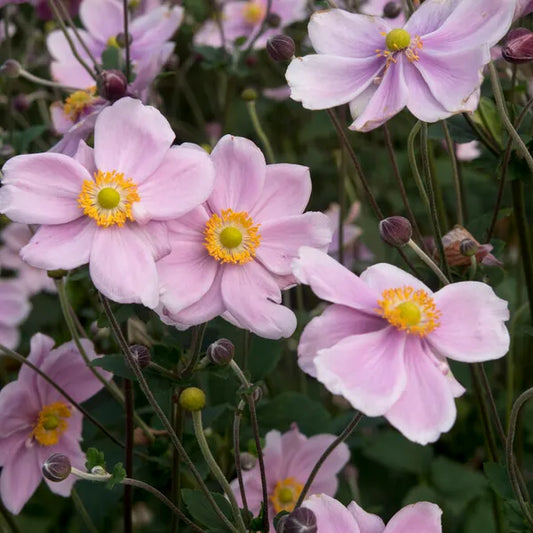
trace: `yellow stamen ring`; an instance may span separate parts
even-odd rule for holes
[[[62,402],[56,402],[43,407],[38,416],[38,419],[32,433],[32,437],[40,444],[44,446],[49,446],[57,444],[61,435],[68,427],[68,422],[65,420],[71,416],[71,411],[69,407]]]
[[[260,242],[262,236],[258,233],[259,225],[255,225],[252,219],[247,212],[234,212],[232,209],[222,210],[220,217],[218,214],[213,214],[206,224],[204,232],[205,238],[204,245],[210,255],[220,262],[225,263],[243,264],[253,260]]]
[[[258,2],[250,1],[243,7],[242,14],[243,17],[246,22],[251,25],[256,25],[262,20],[266,13],[266,9],[265,6]]]
[[[439,327],[441,312],[437,309],[433,298],[424,290],[415,290],[411,287],[405,287],[389,289],[382,292],[382,299],[378,301],[379,308],[377,310],[378,313],[397,329],[405,331],[409,334],[413,334],[423,337],[432,331]]]
[[[122,227],[127,220],[134,221],[132,213],[132,204],[140,200],[135,183],[130,179],[124,179],[124,174],[115,171],[105,172],[98,170],[94,176],[94,180],[84,180],[81,193],[78,198],[78,205],[84,210],[84,214],[94,219],[99,226],[109,227],[115,225]]]
[[[63,110],[67,117],[74,122],[76,122],[82,114],[93,102],[95,98],[96,87],[94,86],[84,90],[76,91],[66,98],[63,106]]]
[[[277,514],[282,511],[292,512],[303,488],[303,484],[299,483],[294,477],[289,477],[282,481],[278,481],[276,485],[273,494],[269,497]]]
[[[411,36],[406,30],[402,29],[394,29],[386,34],[385,42],[387,47],[390,51],[395,51],[402,50],[406,48],[410,45],[411,40]]]

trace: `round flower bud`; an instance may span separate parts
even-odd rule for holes
[[[385,4],[385,5],[383,9],[383,17],[392,19],[398,17],[400,14],[402,10],[401,4],[398,2],[390,1]]]
[[[281,34],[271,37],[267,42],[266,49],[271,59],[277,62],[291,60],[295,53],[295,43],[289,36]]]
[[[71,472],[71,463],[69,459],[65,454],[55,453],[50,456],[42,466],[42,472],[44,477],[49,480],[55,482],[60,482],[68,478]]]
[[[379,224],[379,230],[381,238],[388,244],[395,247],[402,247],[408,243],[412,236],[412,226],[407,218],[400,216],[393,216],[382,220]]]
[[[116,34],[116,41],[117,45],[121,48],[125,48],[126,47],[126,43],[131,46],[132,41],[132,37],[131,33],[128,33],[128,44],[126,40],[126,36],[123,32]]]
[[[257,458],[252,454],[247,452],[243,452],[239,455],[240,461],[240,466],[242,470],[247,471],[253,469],[257,461]]]
[[[97,84],[98,94],[107,100],[113,102],[127,95],[128,83],[125,75],[121,71],[114,69],[102,71],[98,77]]]
[[[253,101],[257,99],[257,92],[252,88],[247,88],[243,90],[241,94],[241,98],[245,101]]]
[[[230,363],[234,356],[235,347],[231,341],[224,338],[222,338],[215,341],[215,342],[208,346],[206,354],[210,361],[214,364],[223,366]]]
[[[9,78],[17,78],[20,74],[21,70],[21,66],[19,62],[13,59],[7,59],[0,68],[0,74],[1,74]]]
[[[146,368],[151,362],[151,355],[150,350],[146,346],[139,344],[134,344],[129,347],[131,353],[136,360],[139,367],[142,368]]]
[[[508,33],[505,40],[505,44],[502,48],[501,52],[504,59],[509,62],[515,64],[527,63],[533,59],[533,32],[525,28],[515,28]]]
[[[281,521],[281,531],[284,533],[316,533],[318,531],[315,514],[310,509],[303,507],[298,507],[283,520]]]
[[[201,389],[194,387],[188,387],[182,391],[179,398],[179,402],[182,407],[187,410],[192,411],[198,411],[204,408],[206,403],[206,399],[205,394]]]
[[[272,28],[278,28],[281,24],[281,18],[278,14],[274,13],[270,13],[266,21],[267,25]]]
[[[474,256],[477,252],[479,248],[478,243],[471,239],[465,238],[460,242],[459,249],[461,255],[468,257]]]
[[[19,111],[20,112],[24,112],[28,110],[30,106],[30,101],[26,95],[22,93],[15,95],[12,100],[12,104],[15,110]]]

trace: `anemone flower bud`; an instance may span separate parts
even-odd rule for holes
[[[502,57],[508,62],[515,64],[527,63],[533,59],[533,32],[525,28],[515,28],[508,33],[505,40],[505,44],[502,49]]]
[[[0,74],[1,74],[9,78],[17,78],[20,74],[21,70],[21,66],[19,62],[13,59],[7,59],[0,68]]]
[[[397,17],[401,14],[402,8],[400,2],[390,1],[385,4],[385,5],[383,9],[383,17],[392,19]]]
[[[127,87],[128,85],[126,77],[120,70],[111,69],[102,71],[99,76],[97,82],[98,94],[107,100],[113,102],[127,95]]]
[[[205,394],[201,389],[194,387],[188,387],[181,392],[179,399],[180,404],[185,410],[192,411],[198,411],[204,408],[206,403],[206,399]]]
[[[71,463],[69,459],[66,455],[58,453],[54,453],[46,460],[42,467],[42,472],[45,478],[54,482],[60,482],[68,478],[71,472]]]
[[[379,224],[379,230],[381,238],[388,244],[395,247],[402,247],[408,243],[412,236],[412,226],[407,218],[400,216],[393,216],[382,220]]]
[[[149,348],[141,344],[135,344],[130,346],[130,351],[133,356],[136,360],[139,367],[142,368],[146,368],[151,362],[151,354]]]
[[[233,358],[235,349],[234,344],[229,340],[225,338],[222,338],[217,340],[208,347],[206,352],[207,356],[212,363],[221,366],[229,364]]]
[[[242,91],[241,96],[242,100],[247,101],[252,101],[256,100],[258,95],[256,90],[252,88],[247,88]]]
[[[295,44],[291,37],[281,34],[271,37],[267,42],[266,49],[271,59],[277,62],[286,61],[290,60],[294,56],[295,50]]]
[[[252,469],[255,465],[257,461],[257,458],[252,454],[248,452],[243,452],[239,455],[240,461],[240,466],[242,470],[247,471]]]
[[[303,507],[298,507],[281,522],[282,526],[280,530],[284,533],[315,533],[318,531],[315,514],[310,509]]]
[[[282,22],[280,15],[279,15],[275,13],[270,13],[266,21],[267,25],[272,28],[278,28],[281,24],[281,20]]]
[[[475,255],[478,251],[479,247],[477,242],[471,239],[465,238],[460,242],[459,249],[461,255],[468,257]]]

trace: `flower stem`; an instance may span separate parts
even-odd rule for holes
[[[67,92],[74,92],[79,90],[78,88],[66,86],[34,75],[29,72],[21,67],[19,72],[19,76],[39,85],[56,88],[63,90]]]
[[[128,8],[128,0],[123,0],[123,27],[125,42],[124,49],[125,47],[125,73],[126,79],[129,84],[130,80],[130,40],[129,31]]]
[[[133,472],[133,432],[134,428],[133,419],[133,390],[131,381],[128,379],[124,379],[124,386],[125,408],[126,413],[125,422],[125,468],[127,477],[131,477]],[[132,518],[132,486],[124,485],[123,510],[124,533],[132,533],[133,529]]]
[[[195,370],[199,359],[201,354],[201,350],[203,339],[207,325],[206,323],[200,325],[193,328],[193,336],[191,345],[190,349],[191,355],[187,365],[181,374],[181,378],[185,379],[191,376]]]
[[[412,239],[410,239],[407,244],[418,256],[437,276],[444,285],[451,283],[448,279],[437,265]]]
[[[407,144],[409,161],[415,182],[419,191],[419,193],[427,209],[428,213],[430,213],[430,205],[428,196],[419,171],[416,159],[414,144],[417,136],[422,126],[422,122],[418,121],[409,133]]]
[[[99,533],[93,522],[79,495],[74,487],[73,487],[71,491],[71,497],[78,513],[80,515],[85,526],[90,533]]]
[[[274,155],[270,141],[261,124],[257,114],[256,105],[255,100],[251,100],[246,102],[247,109],[255,131],[262,143],[264,148],[267,155],[267,163],[271,164],[275,163],[275,159]]]
[[[446,120],[442,120],[442,126],[444,131],[447,148],[451,163],[456,203],[457,215],[457,223],[462,226],[464,225],[464,221],[463,204],[461,182],[459,170],[454,143],[450,135]]]
[[[241,498],[243,504],[243,508],[245,512],[245,516],[248,516],[249,511],[243,479],[240,458],[240,425],[242,416],[246,403],[245,401],[241,399],[235,411],[233,429],[233,441],[235,460],[235,465]]]

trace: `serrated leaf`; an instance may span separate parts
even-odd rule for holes
[[[104,453],[96,448],[91,447],[87,450],[86,455],[86,461],[85,465],[86,469],[90,472],[94,467],[99,466],[106,469],[106,466]]]
[[[106,486],[108,489],[112,489],[116,484],[120,484],[126,476],[126,472],[124,468],[122,463],[120,462],[114,465],[113,470],[111,474],[111,478],[107,481]]]

